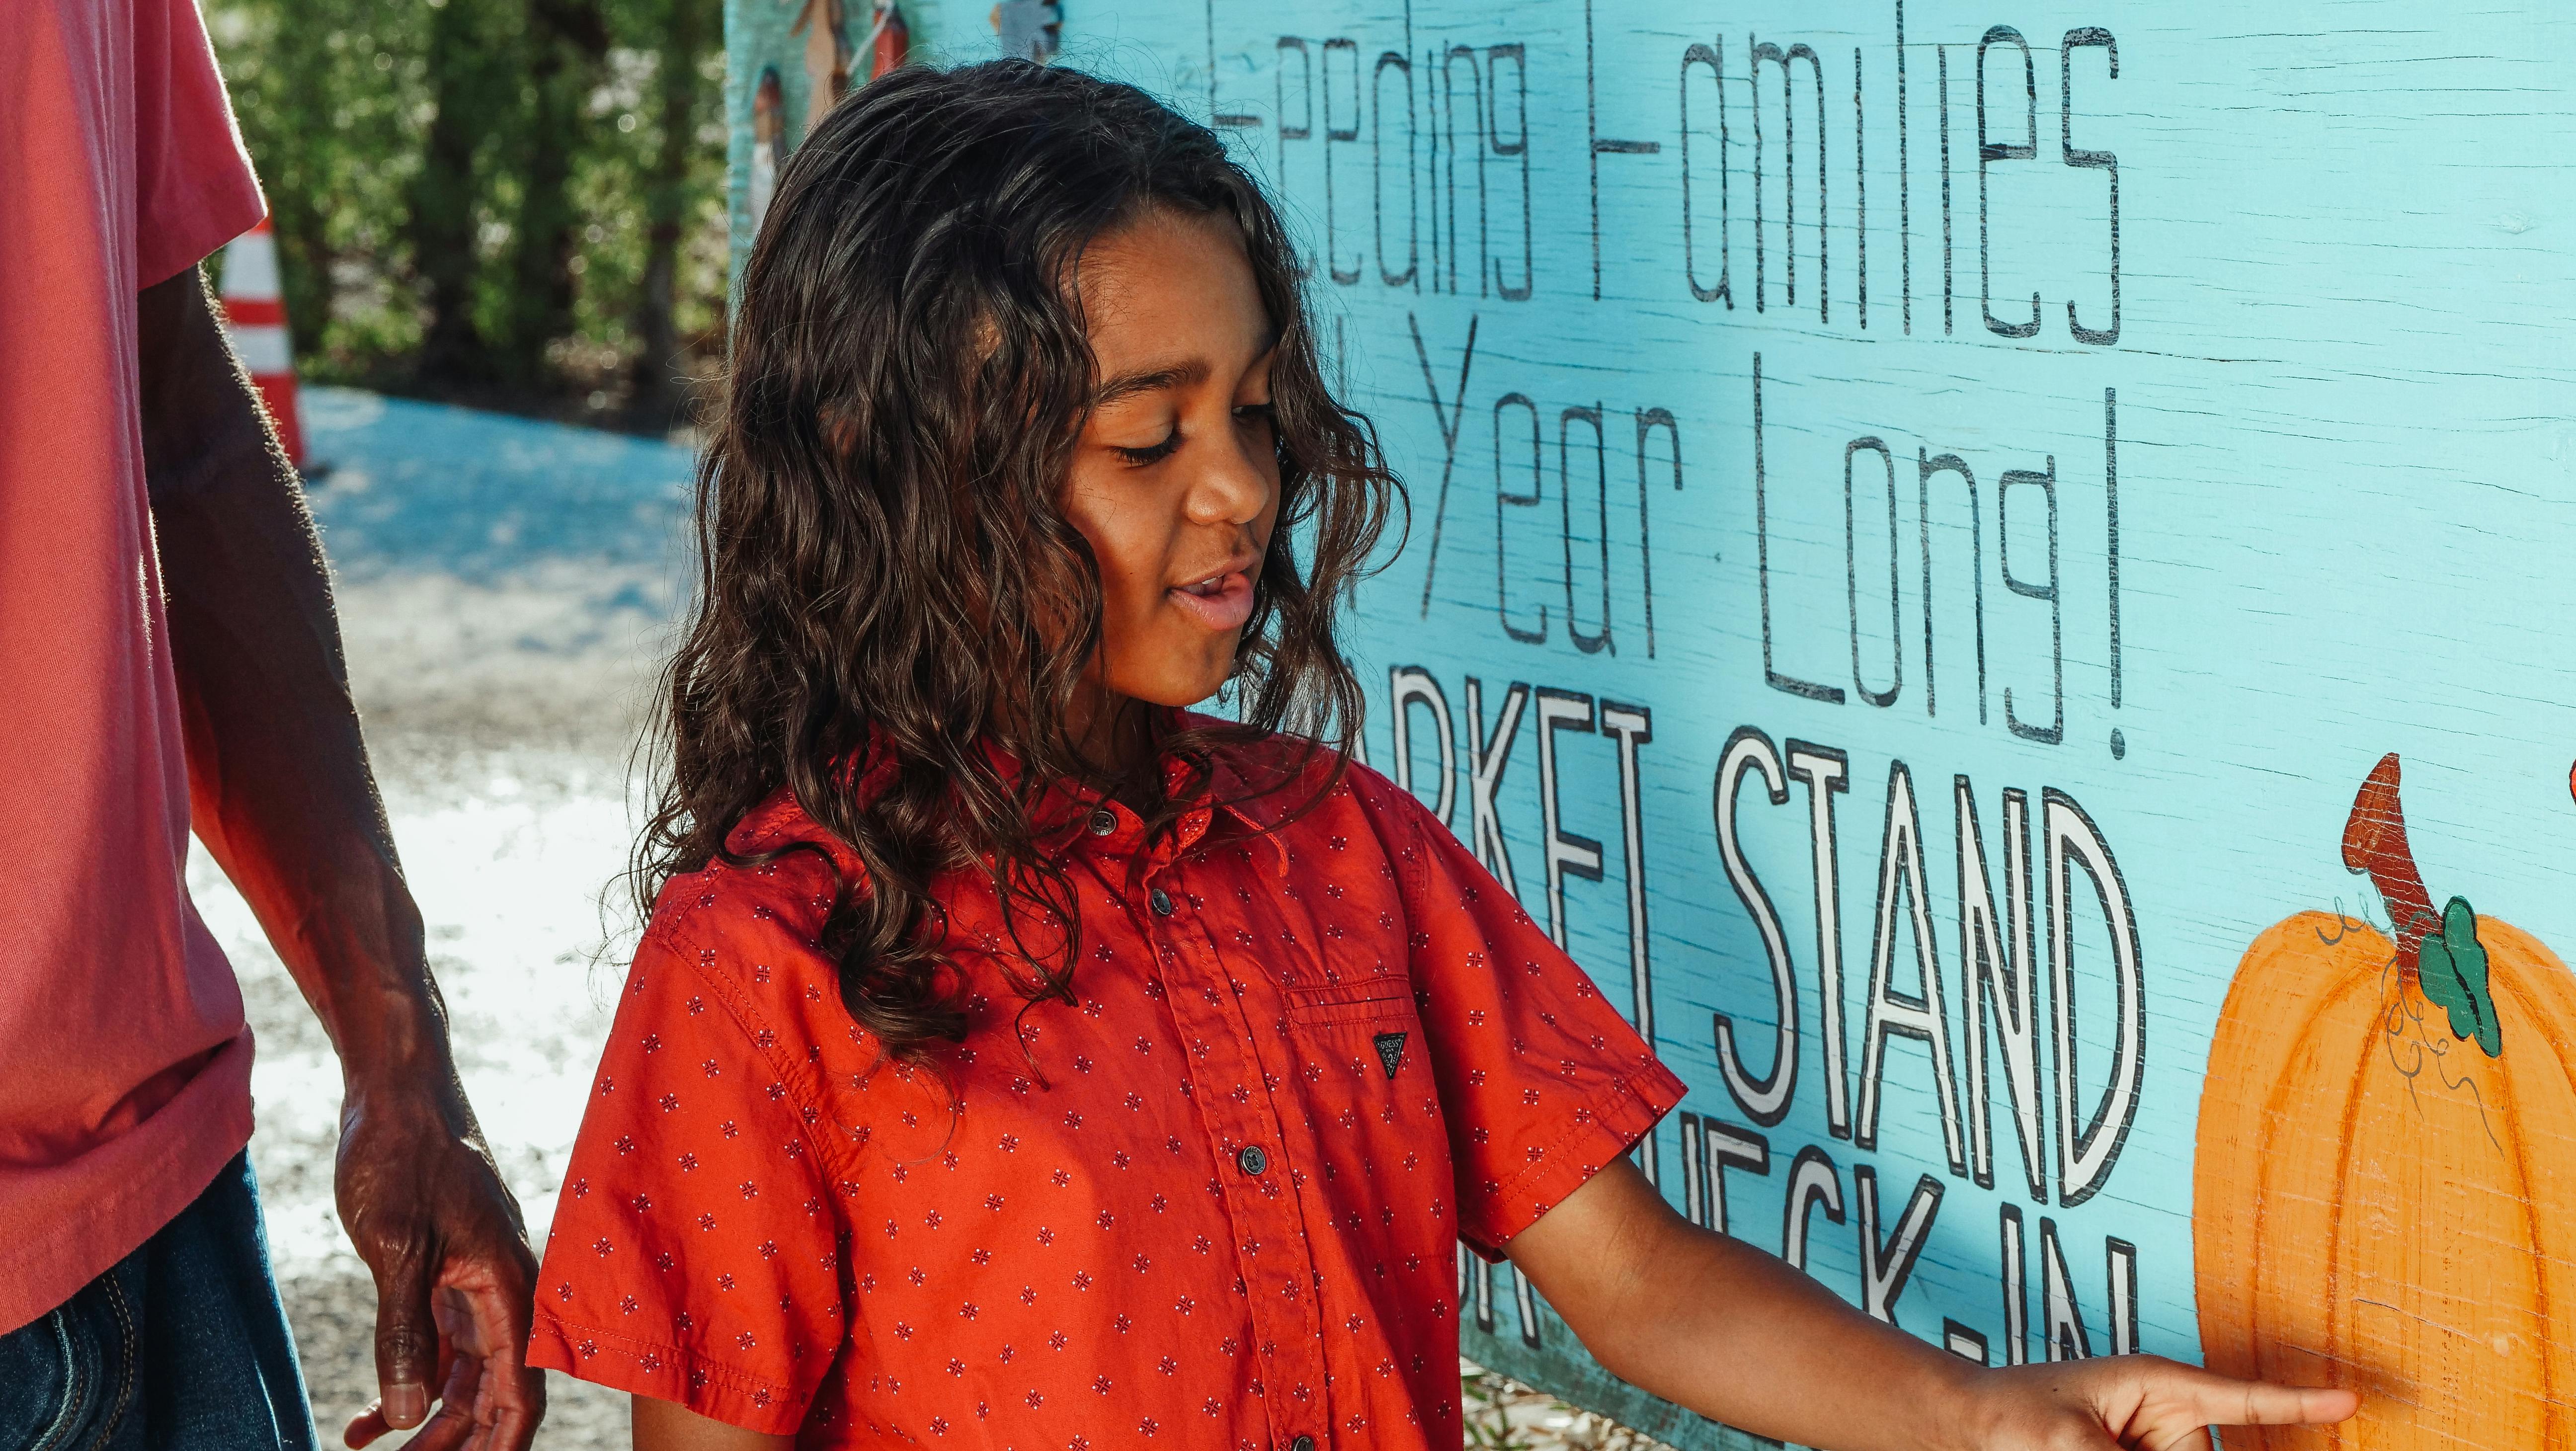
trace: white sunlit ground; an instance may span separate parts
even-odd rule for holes
[[[304,391],[303,424],[317,471],[311,497],[336,573],[341,621],[376,769],[448,1004],[463,1081],[541,1248],[633,928],[619,879],[632,833],[631,755],[646,695],[683,593],[690,454],[662,443],[318,387]],[[238,898],[200,852],[190,874],[200,907],[239,969],[258,1042],[256,1159],[274,1254],[326,1445],[373,1392],[373,1286],[340,1231],[331,1196],[340,1078],[328,1043]],[[1472,1445],[1497,1448],[1650,1447],[1623,1430],[1467,1367]],[[575,1451],[626,1446],[624,1400],[554,1375],[541,1447]]]

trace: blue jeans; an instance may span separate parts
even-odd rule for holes
[[[270,1270],[255,1182],[246,1153],[234,1159],[194,1203],[140,1247],[52,1312],[0,1338],[0,1451],[311,1451],[317,1441],[290,1330]]]

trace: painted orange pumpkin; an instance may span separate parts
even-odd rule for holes
[[[2370,875],[2388,906],[2395,938],[2336,914],[2301,913],[2265,931],[2243,956],[2220,1015],[2202,1097],[2195,1162],[2194,1231],[2199,1326],[2207,1365],[2230,1375],[2361,1389],[2360,1416],[2338,1426],[2227,1431],[2229,1447],[2576,1448],[2576,978],[2541,942],[2454,899],[2437,914],[2406,847],[2393,754],[2382,761],[2358,797],[2344,840],[2345,865]]]

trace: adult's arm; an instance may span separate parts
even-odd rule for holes
[[[2210,1451],[2210,1424],[2294,1424],[2342,1420],[2358,1407],[2351,1391],[2289,1388],[2234,1380],[2153,1356],[2133,1355],[1987,1371],[1857,1311],[1776,1257],[1681,1219],[1631,1161],[1614,1161],[1507,1244],[1507,1252],[1606,1369],[1642,1389],[1757,1434],[1838,1451],[2110,1451],[2115,1447]]]
[[[200,274],[193,266],[138,296],[143,447],[183,724],[195,832],[245,897],[329,1035],[342,1065],[345,1094],[335,1188],[344,1225],[376,1281],[379,1400],[348,1427],[350,1445],[429,1421],[411,1447],[525,1451],[543,1411],[543,1378],[524,1367],[535,1269],[515,1202],[498,1176],[455,1073],[444,1007],[426,963],[422,919],[405,883],[366,755],[348,683],[325,563],[295,471],[283,456],[221,330]]]

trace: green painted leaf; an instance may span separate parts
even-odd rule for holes
[[[2489,1057],[2501,1056],[2501,1033],[2489,987],[2489,959],[2476,935],[2474,910],[2463,897],[2454,896],[2446,907],[2439,934],[2428,934],[2419,945],[2419,981],[2425,997],[2445,1010],[2453,1036],[2464,1041],[2474,1040]]]

